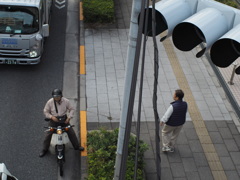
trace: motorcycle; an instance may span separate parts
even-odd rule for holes
[[[58,166],[59,166],[60,174],[60,176],[63,176],[63,165],[65,162],[65,151],[69,149],[71,146],[71,144],[67,134],[67,132],[71,127],[75,127],[72,125],[67,125],[63,123],[58,123],[60,124],[56,127],[52,127],[50,126],[48,127],[44,127],[48,129],[45,131],[49,131],[53,132],[53,133],[50,144],[49,150],[51,154],[56,154]],[[50,121],[50,119],[45,119],[45,121]],[[62,124],[64,125],[61,125]]]
[[[17,178],[10,173],[6,167],[7,166],[3,163],[0,163],[0,180],[19,180]]]

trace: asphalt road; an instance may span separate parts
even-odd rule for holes
[[[43,56],[40,64],[31,66],[0,65],[0,91],[1,95],[0,100],[0,155],[0,162],[5,163],[10,172],[20,180],[57,180],[57,165],[55,156],[48,153],[45,157],[39,159],[38,155],[42,147],[42,143],[44,136],[44,128],[42,128],[48,124],[44,121],[43,108],[46,102],[51,96],[52,88],[63,88],[63,70],[64,62],[65,36],[67,8],[59,9],[53,6],[53,10],[50,28],[50,36],[47,40]]]

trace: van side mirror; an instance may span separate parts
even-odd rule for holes
[[[49,24],[43,24],[42,28],[43,30],[43,37],[48,37],[49,35]]]

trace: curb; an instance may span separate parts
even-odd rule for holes
[[[86,97],[86,66],[85,61],[86,63],[85,54],[85,41],[84,26],[84,22],[82,2],[84,0],[80,0],[79,3],[79,51],[79,57],[80,61],[79,68],[80,73],[79,76],[79,83],[80,89],[79,93],[80,101],[80,134],[81,146],[85,148],[85,149],[81,154],[81,174],[80,176],[82,180],[86,178],[88,174],[87,173],[87,145],[86,147],[87,139],[87,107],[86,102],[87,104]]]

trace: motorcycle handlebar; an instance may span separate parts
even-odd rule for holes
[[[52,119],[46,118],[45,117],[45,121],[50,122],[48,121],[52,121]],[[58,123],[65,123],[65,121],[63,121],[59,120]]]
[[[52,119],[46,118],[45,117],[45,121],[50,121]]]
[[[73,125],[70,125],[66,126],[61,126],[62,129],[73,127],[75,126]],[[44,128],[51,129],[57,129],[59,127],[55,127],[47,126],[49,127],[44,126]]]

